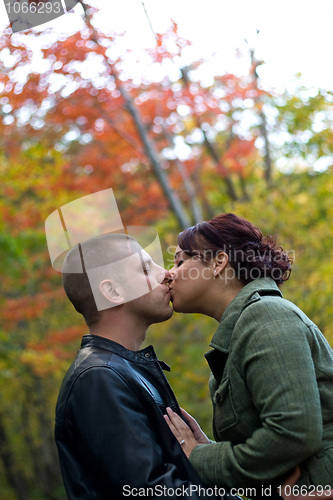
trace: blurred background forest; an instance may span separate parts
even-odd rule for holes
[[[182,53],[190,43],[179,35],[175,22],[164,34],[155,34],[155,45],[145,53],[155,77],[130,72],[127,62],[130,55],[117,50],[121,35],[101,32],[94,20],[97,10],[81,1],[82,29],[61,37],[50,28],[42,32],[35,30],[14,34],[8,26],[0,38],[0,170],[2,177],[0,192],[1,303],[0,336],[0,498],[7,500],[61,500],[66,498],[61,482],[53,436],[55,402],[61,381],[86,329],[84,322],[68,302],[61,286],[61,275],[51,268],[46,244],[44,222],[51,212],[76,198],[108,188],[113,188],[124,224],[149,225],[157,229],[163,247],[166,267],[170,268],[177,235],[182,228],[220,213],[232,211],[251,220],[266,233],[276,235],[295,260],[292,277],[283,287],[284,296],[297,303],[317,324],[333,346],[333,315],[332,292],[333,269],[333,92],[327,88],[307,88],[300,83],[293,91],[272,92],[261,85],[258,68],[263,64],[249,45],[247,74],[215,74],[209,85],[200,78],[201,60],[182,66]],[[176,314],[169,322],[151,327],[147,342],[155,345],[158,356],[173,366],[169,379],[181,404],[201,422],[204,430],[211,436],[211,411],[207,386],[208,368],[203,357],[217,324],[212,319]]]

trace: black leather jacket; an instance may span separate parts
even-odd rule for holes
[[[180,413],[178,404],[162,369],[169,368],[163,362],[159,362],[152,346],[137,352],[130,351],[113,341],[97,336],[89,335],[83,337],[81,347],[67,373],[61,386],[56,409],[55,435],[63,478],[69,500],[84,500],[130,498],[134,496],[147,496],[151,498],[177,498],[188,497],[193,499],[214,498],[211,494],[206,497],[203,491],[204,486],[162,417],[167,406]]]

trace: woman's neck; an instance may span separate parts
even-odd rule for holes
[[[230,279],[227,286],[223,283],[218,283],[219,286],[217,291],[215,294],[215,300],[211,303],[212,307],[210,316],[217,320],[216,321],[220,322],[224,313],[227,308],[244,286],[240,281],[235,279],[231,284]]]

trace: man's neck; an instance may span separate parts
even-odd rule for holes
[[[139,351],[146,337],[148,325],[140,325],[138,321],[129,315],[124,311],[114,311],[106,310],[100,315],[100,319],[98,323],[91,326],[89,331],[93,335],[97,335],[111,340],[118,343],[127,349],[133,351]]]

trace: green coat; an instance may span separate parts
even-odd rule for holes
[[[299,485],[330,485],[333,489],[333,351],[316,325],[296,306],[284,298],[273,280],[261,278],[246,285],[238,294],[226,310],[210,345],[214,349],[205,355],[212,371],[209,383],[214,410],[213,428],[216,441],[211,444],[196,446],[190,456],[190,460],[206,485],[234,488],[257,486],[261,484],[278,482],[297,465],[301,466]]]

